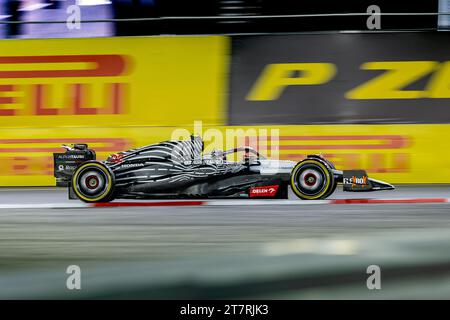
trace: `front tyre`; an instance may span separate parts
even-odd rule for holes
[[[291,187],[294,193],[300,198],[306,200],[313,200],[324,199],[330,195],[334,191],[336,184],[334,180],[334,177],[329,167],[321,161],[314,159],[310,159],[308,158],[298,163],[291,172]]]
[[[104,202],[111,201],[114,193],[114,177],[110,170],[102,163],[95,161],[89,161],[79,166],[75,171],[72,177],[71,186],[76,196],[83,201],[88,203],[97,202]]]

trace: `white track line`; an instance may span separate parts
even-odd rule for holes
[[[450,204],[450,198],[401,198],[379,199],[374,198],[372,199],[344,199],[322,200],[305,201],[299,200],[289,200],[263,199],[259,200],[249,199],[235,200],[231,199],[227,200],[199,200],[200,204],[193,204],[193,206],[250,206],[281,205],[290,205],[303,206],[332,204],[347,204],[345,203],[336,203],[336,201],[348,201],[357,200],[353,204],[383,204],[383,200],[388,204],[392,204],[392,201],[401,200],[412,201],[403,203],[406,204],[416,204],[445,203]],[[0,209],[67,209],[90,208],[94,205],[76,201],[69,201],[71,202],[55,203],[45,203],[23,204],[0,204]],[[150,202],[165,202],[164,206],[171,206],[171,203],[179,202],[181,200],[155,200],[151,201],[142,201],[143,205]],[[443,200],[440,202],[427,202],[427,199],[438,199]],[[359,200],[368,200],[368,203],[360,203]],[[130,204],[136,205],[139,201],[130,202]],[[370,200],[378,201],[374,203]],[[417,200],[421,200],[418,202],[413,202]]]
[[[0,205],[0,209],[48,209],[67,208],[85,208],[89,207],[89,205],[84,203],[41,203],[37,204],[4,204]]]

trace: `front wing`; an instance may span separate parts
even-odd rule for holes
[[[337,181],[343,183],[343,191],[354,192],[378,191],[387,190],[392,190],[396,188],[392,185],[383,181],[378,180],[369,178],[365,170],[342,170],[344,171],[337,170],[333,170],[333,173]]]

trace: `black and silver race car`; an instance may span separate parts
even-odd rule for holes
[[[343,191],[373,191],[395,189],[391,184],[369,178],[364,170],[337,170],[331,162],[319,155],[310,155],[300,162],[266,159],[251,147],[242,147],[224,151],[215,151],[203,156],[204,144],[200,137],[193,137],[187,141],[167,141],[113,154],[105,161],[97,161],[95,151],[89,149],[87,144],[76,144],[70,147],[65,145],[65,153],[54,153],[54,174],[57,186],[68,186],[70,199],[80,199],[86,202],[106,202],[118,198],[148,199],[153,198],[271,198],[286,199],[288,195],[288,186],[300,199],[313,200],[328,198],[335,190],[338,183],[343,183]],[[242,161],[228,161],[229,154],[243,152]]]

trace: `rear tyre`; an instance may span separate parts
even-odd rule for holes
[[[326,163],[315,159],[307,158],[296,165],[291,173],[291,187],[294,193],[300,198],[306,200],[313,200],[324,199],[330,195],[335,189],[337,184],[334,179],[331,169]]]
[[[84,163],[77,168],[73,174],[71,183],[73,191],[78,198],[85,202],[91,203],[96,202],[107,202],[112,200],[114,192],[114,186],[115,182],[113,173],[102,163],[95,161],[91,161]]]

